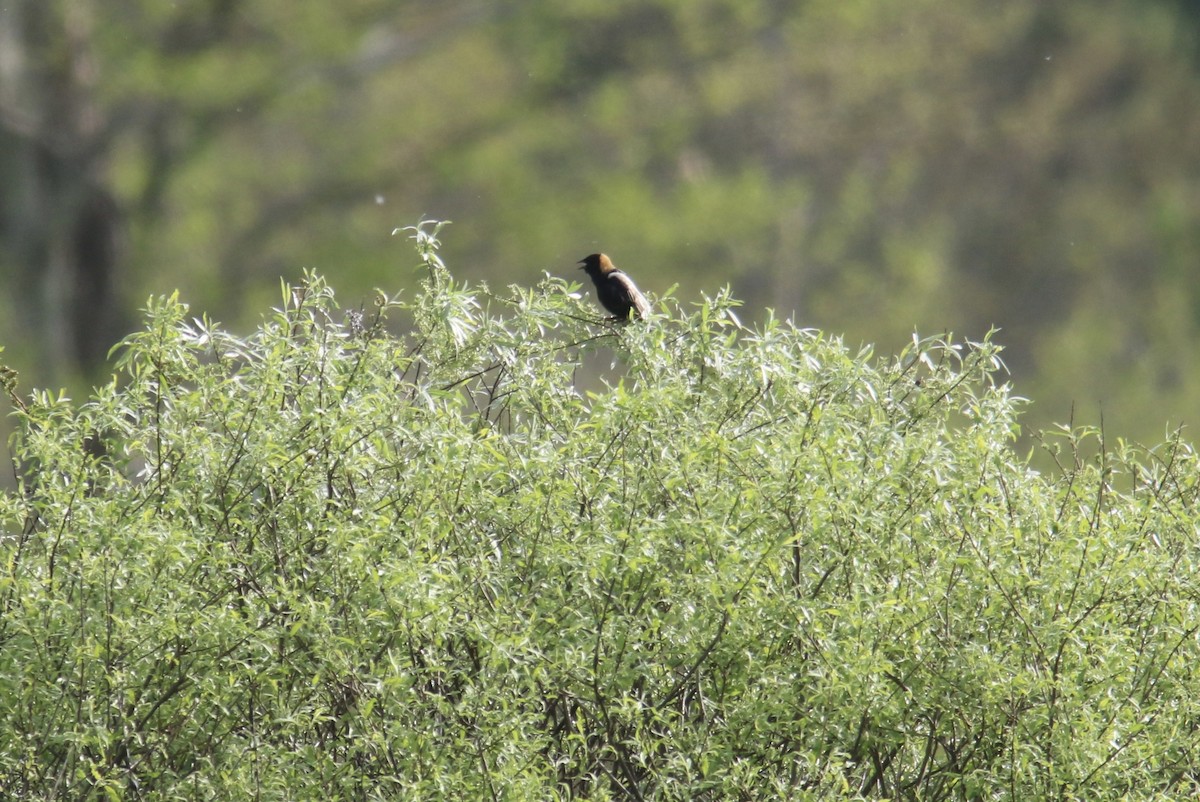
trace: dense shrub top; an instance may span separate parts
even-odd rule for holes
[[[370,311],[342,313],[318,276],[284,290],[284,303],[245,339],[197,318],[175,297],[151,301],[145,327],[120,347],[114,380],[81,404],[45,392],[14,400],[19,429],[10,446],[17,486],[0,505],[0,788],[22,799],[424,799],[766,799],[771,798],[1054,799],[1189,795],[1198,789],[1196,454],[1180,438],[1150,451],[1106,444],[1097,432],[1064,432],[1054,448],[1061,470],[1041,476],[1012,449],[1020,402],[1004,383],[996,345],[927,338],[887,361],[786,321],[744,327],[724,294],[687,313],[664,297],[648,321],[606,324],[573,285],[555,278],[504,293],[457,285],[436,255],[435,228],[413,230],[426,275],[411,302],[381,296]],[[387,334],[388,316],[412,319],[411,335]]]

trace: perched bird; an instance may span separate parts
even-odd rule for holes
[[[632,280],[622,271],[616,268],[608,256],[599,252],[588,256],[580,261],[581,268],[590,276],[596,288],[598,299],[602,306],[612,314],[611,320],[628,321],[632,312],[638,319],[649,313],[650,305]]]

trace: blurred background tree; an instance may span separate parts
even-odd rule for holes
[[[5,296],[0,338],[25,384],[74,384],[103,379],[105,350],[130,326],[146,296],[179,288],[194,308],[246,328],[277,298],[279,276],[296,279],[307,266],[327,275],[346,305],[356,305],[376,285],[393,291],[416,280],[390,231],[425,216],[453,220],[442,252],[459,277],[531,284],[543,270],[572,276],[579,257],[603,249],[653,294],[679,282],[685,301],[731,282],[752,320],[765,308],[890,353],[921,331],[979,336],[998,325],[1019,393],[1034,399],[1027,426],[1104,419],[1108,433],[1156,442],[1200,408],[1200,173],[1200,56],[1196,3],[1187,0],[941,1],[928,0],[576,0],[356,0],[326,5],[244,0],[10,0],[0,6],[0,286]]]

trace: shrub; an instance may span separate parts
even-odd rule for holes
[[[1108,446],[1098,432],[1063,432],[1055,476],[1038,475],[1012,449],[1020,401],[1009,392],[995,345],[926,338],[889,361],[784,321],[744,327],[724,294],[686,314],[668,299],[643,323],[608,325],[559,278],[500,294],[456,284],[436,254],[436,227],[412,230],[427,275],[412,302],[381,296],[369,314],[340,314],[324,281],[312,275],[247,339],[195,318],[175,296],[150,302],[145,329],[123,342],[112,382],[81,404],[43,392],[15,401],[19,430],[11,446],[17,485],[0,506],[0,788],[26,799],[548,799],[748,799],[788,798],[1016,799],[1186,795],[1197,791],[1197,466],[1194,451],[1179,437],[1155,450]],[[612,363],[608,381],[582,389],[583,361]],[[387,318],[410,316],[411,335],[389,336]]]

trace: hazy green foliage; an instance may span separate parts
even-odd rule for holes
[[[1052,477],[1031,472],[1011,449],[1020,402],[1003,382],[995,344],[916,339],[898,358],[878,361],[818,332],[776,320],[744,327],[725,292],[686,311],[668,298],[643,323],[614,327],[560,278],[498,292],[457,282],[437,255],[436,227],[416,228],[422,286],[410,301],[382,296],[366,314],[340,312],[320,277],[283,290],[283,304],[247,339],[189,315],[176,296],[150,302],[145,327],[121,346],[115,380],[81,403],[41,392],[19,403],[12,451],[19,487],[0,502],[0,786],[23,799],[145,799],[771,799],[1046,799],[1189,796],[1198,790],[1197,455],[1181,440],[1147,453],[1122,445],[1077,463],[1079,431],[1055,447],[1063,469]],[[574,378],[583,358],[612,359],[612,381],[601,392],[581,393]],[[384,333],[386,316],[403,312],[416,322],[406,340]]]
[[[339,291],[354,304],[388,277],[388,233],[395,220],[431,214],[463,225],[447,251],[465,279],[531,284],[543,270],[561,274],[586,253],[604,249],[652,292],[680,283],[686,303],[729,282],[746,302],[745,320],[763,320],[765,308],[894,354],[914,331],[1004,332],[1008,362],[1033,404],[1029,420],[1038,428],[1076,417],[1097,424],[1102,409],[1108,431],[1153,443],[1200,408],[1200,294],[1193,276],[1200,248],[1200,80],[1194,8],[1181,1],[889,0],[650,0],[598,3],[354,0],[319,9],[273,0],[164,4],[156,0],[22,0],[5,7],[46,8],[43,40],[27,54],[34,68],[51,68],[74,53],[93,83],[76,91],[96,134],[76,148],[95,157],[88,173],[112,191],[126,220],[128,258],[117,284],[129,306],[178,287],[195,305],[245,332],[272,298],[280,275],[297,281],[306,267],[338,277]],[[14,348],[35,329],[13,313],[0,317],[17,368],[45,368]],[[0,110],[0,124],[41,114],[34,94]],[[0,253],[0,278],[25,265]],[[13,311],[34,307],[23,295]]]

